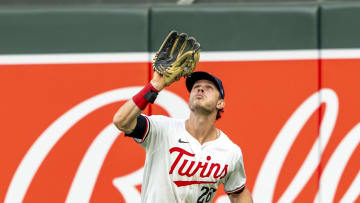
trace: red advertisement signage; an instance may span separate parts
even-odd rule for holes
[[[1,171],[0,201],[13,202],[136,202],[140,200],[142,169],[145,158],[145,151],[132,140],[123,136],[112,124],[112,118],[117,109],[127,100],[131,98],[149,79],[149,63],[145,62],[128,63],[0,65],[1,106],[0,150],[2,166]],[[247,186],[253,195],[255,202],[312,202],[318,199],[322,202],[355,201],[360,202],[359,193],[360,175],[359,171],[360,113],[360,97],[358,93],[360,69],[358,71],[360,60],[273,60],[257,61],[200,62],[198,70],[209,71],[223,80],[226,93],[226,106],[222,118],[217,122],[217,126],[242,148],[247,178]],[[145,114],[164,114],[169,116],[186,118],[189,112],[187,105],[188,93],[183,79],[161,92],[155,104],[145,110]],[[223,191],[219,188],[215,202],[229,202]]]

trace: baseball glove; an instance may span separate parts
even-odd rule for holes
[[[166,87],[173,82],[179,80],[182,76],[186,77],[191,74],[194,70],[199,60],[200,56],[200,45],[194,37],[190,37],[185,33],[177,34],[179,33],[175,31],[171,31],[167,36],[163,42],[160,48],[156,54],[153,60],[153,69],[157,72],[164,77]]]

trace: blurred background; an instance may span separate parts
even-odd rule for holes
[[[239,3],[243,2],[252,3],[277,3],[281,2],[285,3],[302,2],[313,2],[317,3],[328,2],[356,2],[356,0],[296,0],[298,1],[292,0],[54,0],[50,1],[42,0],[29,0],[31,1],[23,0],[18,0],[14,1],[8,0],[2,0],[0,5],[70,5],[79,4],[83,5],[94,4],[108,4],[133,5],[146,4],[150,5],[155,4],[167,4],[171,5],[182,4],[188,4],[211,3]]]

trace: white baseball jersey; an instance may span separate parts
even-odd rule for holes
[[[216,139],[205,143],[201,145],[196,139],[189,134],[185,128],[185,120],[181,119],[175,119],[163,116],[145,116],[147,123],[147,129],[142,139],[133,138],[144,147],[146,151],[146,160],[144,168],[144,175],[142,185],[142,192],[141,196],[142,202],[151,203],[158,202],[165,203],[180,202],[178,203],[212,202],[218,187],[221,183],[224,185],[225,192],[229,194],[237,192],[243,189],[245,185],[246,179],[241,149],[228,138],[224,133],[220,131],[220,136]]]

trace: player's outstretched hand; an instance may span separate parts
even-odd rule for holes
[[[191,74],[194,70],[196,66],[199,61],[200,55],[200,45],[194,37],[190,37],[185,33],[180,34],[176,31],[171,31],[167,36],[163,42],[160,48],[156,54],[153,60],[153,69],[155,70],[154,77],[156,72],[163,77],[165,87],[168,86],[175,81],[178,81],[182,76],[186,77]]]

